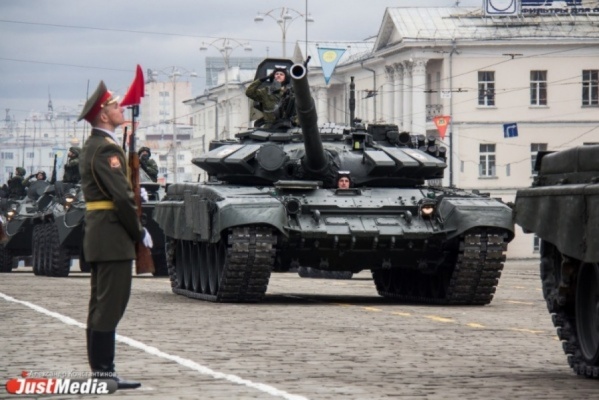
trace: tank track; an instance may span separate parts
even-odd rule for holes
[[[271,272],[274,266],[276,237],[270,228],[247,226],[229,230],[228,236],[223,236],[222,240],[226,240],[226,255],[223,265],[219,266],[219,281],[217,293],[200,293],[191,289],[183,287],[182,283],[183,277],[179,277],[177,273],[176,247],[178,240],[167,237],[166,249],[167,265],[173,292],[190,298],[214,302],[259,302],[265,296]],[[197,245],[211,247],[219,244],[197,243]],[[200,268],[199,264],[194,267]]]
[[[543,240],[541,246],[541,263],[540,270],[542,283],[543,295],[546,301],[548,310],[551,315],[553,325],[557,328],[557,335],[562,343],[563,352],[567,355],[568,364],[576,374],[592,378],[599,378],[599,366],[588,364],[583,358],[580,350],[581,346],[577,335],[575,303],[576,293],[576,284],[579,262],[574,260],[561,266],[562,256],[555,246]]]
[[[332,271],[322,270],[310,267],[298,267],[298,275],[303,278],[315,278],[328,279],[347,280],[353,278],[353,271]]]
[[[484,229],[470,231],[459,239],[459,253],[454,267],[446,264],[439,269],[436,274],[430,274],[410,269],[402,269],[380,270],[373,271],[373,276],[379,295],[404,302],[447,305],[486,305],[492,301],[503,267],[507,245],[505,234]]]

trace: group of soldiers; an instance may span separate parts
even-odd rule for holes
[[[45,171],[41,170],[26,177],[26,169],[22,167],[16,167],[15,171],[11,178],[0,188],[0,198],[7,198],[13,200],[20,199],[26,196],[32,185],[38,182],[47,182],[47,175]],[[79,156],[82,148],[74,146],[69,148],[66,165],[65,163],[62,183],[78,184],[81,179],[79,168]],[[158,168],[156,162],[151,157],[151,150],[147,147],[141,147],[138,152],[140,159],[140,165],[152,180],[153,182],[157,182]]]

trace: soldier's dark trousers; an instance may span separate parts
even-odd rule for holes
[[[130,260],[102,263],[91,263],[91,296],[89,306],[86,336],[88,359],[94,377],[112,379],[116,380],[119,389],[140,387],[140,383],[126,381],[118,377],[115,372],[114,362],[115,352],[115,330],[125,311],[130,294],[132,275],[132,264]]]

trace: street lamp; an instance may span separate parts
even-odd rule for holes
[[[230,130],[229,111],[229,101],[228,90],[229,80],[228,75],[230,56],[233,51],[241,46],[246,52],[252,51],[252,49],[248,43],[242,43],[234,39],[226,38],[220,38],[208,43],[202,42],[199,51],[207,51],[209,47],[213,47],[219,51],[223,57],[225,65],[225,93],[223,103],[225,110],[225,124],[223,131],[225,138],[228,139]]]
[[[173,110],[172,121],[172,129],[173,133],[172,140],[173,162],[173,183],[177,183],[177,143],[176,136],[177,138],[176,127],[176,86],[178,78],[184,76],[193,78],[197,77],[197,73],[188,70],[182,67],[172,66],[161,70],[148,69],[148,72],[152,81],[155,81],[159,75],[166,75],[171,81],[173,86],[172,91],[172,106]]]
[[[292,8],[284,7],[275,8],[267,12],[261,13],[260,11],[254,19],[255,22],[263,22],[266,16],[276,21],[281,29],[282,35],[282,54],[283,58],[286,58],[286,36],[287,30],[293,21],[301,17],[305,18],[306,26],[306,47],[307,45],[307,26],[309,22],[314,22],[314,21],[307,12],[307,0],[306,1],[306,12],[302,13]],[[274,15],[279,14],[278,17]],[[279,9],[281,13],[278,13]]]

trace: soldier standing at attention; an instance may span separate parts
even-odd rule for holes
[[[146,147],[142,147],[138,150],[138,154],[140,159],[140,165],[142,169],[146,172],[153,182],[157,182],[158,172],[158,168],[156,163],[151,157],[151,152],[150,148]]]
[[[67,162],[64,167],[63,182],[68,183],[72,183],[76,184],[80,182],[81,176],[79,170],[79,155],[82,149],[78,147],[70,147],[67,157]]]
[[[152,247],[150,234],[141,226],[137,216],[132,189],[127,176],[127,166],[125,154],[120,146],[115,133],[116,128],[124,123],[124,110],[101,80],[96,90],[86,103],[79,117],[88,121],[92,126],[92,132],[83,147],[80,157],[81,186],[86,200],[85,231],[83,242],[84,257],[91,264],[91,293],[87,323],[87,347],[89,363],[95,378],[115,379],[119,389],[136,388],[140,386],[139,382],[127,381],[116,376],[114,364],[116,328],[125,311],[130,295],[132,279],[132,260],[136,257],[134,243],[141,240],[148,247]]]

